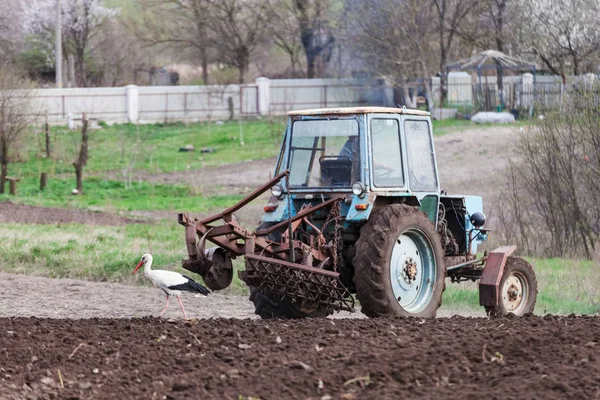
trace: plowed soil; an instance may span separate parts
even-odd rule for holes
[[[463,399],[600,399],[600,317],[532,317],[489,319],[456,317],[433,320],[384,319],[279,321],[211,319],[189,321],[156,319],[149,317],[138,319],[62,319],[0,318],[0,391],[2,399],[250,399],[400,399],[450,398]]]

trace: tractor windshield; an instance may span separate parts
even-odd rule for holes
[[[354,118],[347,118],[343,119],[330,119],[298,120],[293,123],[292,128],[289,169],[290,169],[290,187],[323,188],[330,188],[343,187],[348,188],[359,179],[360,172],[359,151],[359,128],[358,121]]]

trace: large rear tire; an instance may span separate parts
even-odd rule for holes
[[[517,316],[522,316],[534,311],[537,295],[537,282],[534,270],[530,264],[524,259],[517,257],[509,257],[506,263],[503,275],[499,285],[499,305],[495,307],[486,307],[486,313],[491,317],[501,317],[511,313]]]
[[[426,215],[415,207],[402,204],[394,204],[377,211],[361,229],[360,236],[356,244],[356,255],[353,261],[355,272],[354,281],[362,312],[369,317],[395,316],[435,317],[437,309],[440,307],[445,286],[445,268],[443,260],[444,255],[439,237],[433,224]]]
[[[327,315],[314,310],[304,310],[299,308],[286,297],[283,297],[265,289],[260,289],[253,286],[249,286],[250,293],[249,300],[252,301],[255,307],[255,314],[259,316],[263,319],[279,318],[284,319],[295,319],[323,317]],[[281,233],[271,233],[268,239],[275,240],[280,240]],[[261,223],[255,230],[265,229],[275,223]]]

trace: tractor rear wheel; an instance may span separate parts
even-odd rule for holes
[[[443,260],[444,254],[439,237],[433,224],[425,214],[415,207],[402,204],[394,204],[377,211],[361,229],[359,238],[356,243],[356,255],[353,261],[355,270],[354,281],[362,312],[369,317],[390,316],[402,316],[435,317],[437,309],[440,307],[445,286],[445,268]]]
[[[512,313],[517,316],[522,316],[534,311],[537,295],[537,282],[533,268],[526,260],[518,257],[509,257],[506,263],[505,268],[499,286],[499,304],[495,307],[485,307],[487,314],[491,317],[500,317]]]
[[[323,317],[327,315],[314,310],[306,310],[298,307],[287,298],[276,294],[266,289],[260,289],[253,286],[249,286],[250,293],[249,300],[252,301],[255,307],[255,314],[259,316],[263,319],[277,318],[286,319],[297,319],[315,317]],[[268,239],[280,241],[281,237],[280,233],[275,232],[269,235]],[[256,230],[266,229],[275,223],[260,223]]]

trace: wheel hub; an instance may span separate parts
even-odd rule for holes
[[[418,269],[416,262],[411,258],[413,257],[410,257],[405,260],[405,265],[403,271],[403,277],[406,282],[410,284],[411,283],[416,280]]]
[[[503,304],[505,309],[509,312],[515,312],[524,306],[526,299],[524,296],[525,288],[525,284],[523,280],[520,276],[516,274],[511,274],[506,280],[503,286],[502,297]]]
[[[402,233],[397,239],[392,252],[390,263],[390,276],[393,293],[400,306],[409,313],[417,313],[428,305],[433,293],[433,282],[435,282],[435,263],[430,244],[422,232],[417,229],[412,229]]]

